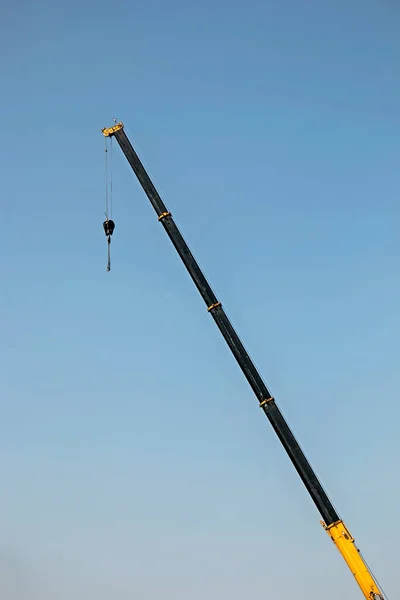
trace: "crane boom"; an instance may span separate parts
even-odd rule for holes
[[[281,412],[275,400],[260,375],[228,318],[221,304],[204,275],[175,223],[173,218],[157,191],[128,138],[125,132],[123,123],[117,123],[114,127],[102,129],[103,136],[115,137],[165,230],[203,299],[207,308],[235,358],[259,402],[260,407],[268,419],[310,495],[322,518],[321,523],[336,546],[352,572],[366,599],[371,600],[384,600],[383,594],[356,546],[353,538],[336,511]]]

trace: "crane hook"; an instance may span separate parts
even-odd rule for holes
[[[103,223],[104,232],[107,237],[108,245],[108,254],[107,271],[110,271],[111,267],[110,255],[110,251],[111,237],[113,233],[115,228],[115,224],[113,220],[109,220],[107,217],[106,219]]]

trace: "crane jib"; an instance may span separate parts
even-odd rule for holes
[[[124,131],[123,124],[118,122],[114,127],[102,130],[103,135],[115,137],[155,211],[158,217],[202,297],[209,311],[257,398],[261,407],[271,424],[322,517],[321,523],[347,563],[366,599],[371,600],[384,600],[384,596],[356,546],[353,538],[333,506],[271,394],[256,368],[215,294],[204,275],[175,223],[171,214],[162,200]]]

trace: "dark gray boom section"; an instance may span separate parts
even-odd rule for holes
[[[158,217],[202,297],[207,307],[258,400],[260,406],[270,422],[327,526],[339,521],[339,517],[327,495],[279,409],[275,401],[245,349],[236,332],[225,313],[223,308],[202,272],[175,223],[172,216],[159,195],[144,167],[126,135],[121,123],[112,128],[103,130],[105,136],[114,136],[122,150],[154,209]]]

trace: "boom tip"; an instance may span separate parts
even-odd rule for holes
[[[103,127],[102,132],[105,137],[110,137],[116,133],[117,131],[122,130],[124,126],[122,122],[117,123],[117,124],[110,128],[104,128]]]

